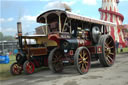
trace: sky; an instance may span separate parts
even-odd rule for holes
[[[28,32],[29,33],[34,33],[36,27],[41,26],[41,24],[36,22],[36,18],[42,13],[47,10],[59,8],[61,7],[57,5],[59,4],[57,3],[61,3],[63,2],[67,4],[71,7],[73,13],[76,13],[83,16],[86,16],[97,19],[100,19],[100,14],[98,10],[101,6],[102,4],[102,0],[0,0],[0,33],[1,31],[4,35],[8,35],[15,36],[17,32],[17,22],[20,21],[22,22],[22,26],[23,32],[24,34]],[[128,0],[120,0],[120,3],[118,5],[119,12],[124,15],[124,19],[123,24],[128,24]]]

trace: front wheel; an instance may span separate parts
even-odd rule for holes
[[[64,55],[63,51],[59,50],[61,49],[55,48],[50,52],[48,59],[48,65],[51,71],[55,73],[56,72],[62,72],[63,68],[63,65],[62,58]]]
[[[23,64],[23,69],[26,74],[32,74],[34,72],[35,68],[35,66],[33,62],[31,61],[27,61],[29,60],[25,61],[24,66]]]
[[[75,67],[80,74],[84,74],[88,72],[90,67],[90,62],[91,58],[89,50],[85,47],[79,47],[76,51],[74,57],[74,63]]]
[[[12,64],[10,68],[10,71],[12,75],[18,75],[22,73],[22,66],[17,64],[17,62],[16,62]]]

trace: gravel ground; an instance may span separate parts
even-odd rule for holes
[[[69,66],[65,67],[63,72],[59,74],[52,73],[49,69],[43,69],[39,72],[35,73],[31,75],[22,75],[16,76],[8,80],[0,81],[0,85],[128,85],[128,53],[123,53],[125,54],[119,54],[116,56],[116,60],[115,64],[111,67],[102,67],[98,61],[94,62],[92,62],[91,67],[88,73],[84,75],[80,75],[74,68],[74,66]]]

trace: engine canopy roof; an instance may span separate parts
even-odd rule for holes
[[[95,23],[96,24],[107,25],[112,26],[116,26],[116,24],[108,21],[100,20],[92,18],[86,16],[82,16],[74,13],[62,10],[51,10],[47,11],[43,13],[37,17],[37,22],[40,23],[45,23],[46,21],[44,20],[46,20],[48,15],[52,13],[57,14],[59,17],[61,14],[65,14],[67,18],[78,20],[85,22]]]

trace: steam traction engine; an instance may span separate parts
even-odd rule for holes
[[[50,53],[48,57],[48,64],[50,69],[54,72],[60,72],[63,70],[63,66],[67,63],[74,64],[75,66],[75,67],[80,74],[84,74],[87,73],[91,65],[91,60],[97,60],[99,59],[101,64],[106,67],[109,67],[113,65],[114,63],[116,54],[115,53],[115,44],[113,38],[108,34],[109,28],[109,27],[113,26],[117,26],[115,24],[108,22],[100,20],[93,19],[86,17],[81,16],[73,13],[60,10],[51,10],[42,14],[37,18],[37,22],[43,23],[47,24],[46,30],[48,33],[48,39],[53,41],[57,43],[57,47],[53,49]]]
[[[51,50],[55,47],[57,46],[57,44],[50,40],[48,40],[47,34],[45,30],[45,26],[42,27],[44,27],[43,32],[45,33],[38,35],[40,34],[26,35],[22,35],[22,33],[21,22],[19,22],[17,23],[18,33],[18,37],[17,37],[19,41],[19,49],[18,49],[19,51],[16,56],[16,62],[12,64],[10,68],[11,74],[16,75],[18,75],[22,73],[23,70],[24,72],[24,73],[28,74],[32,74],[35,70],[35,68],[40,68],[38,67],[46,66],[47,68],[48,64],[48,55]]]

